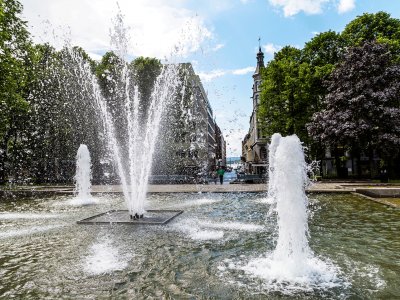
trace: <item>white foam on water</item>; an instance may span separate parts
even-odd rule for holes
[[[37,226],[25,229],[12,230],[4,232],[0,232],[0,239],[15,237],[21,236],[32,235],[39,233],[40,233],[54,229],[63,226],[61,225],[48,225],[46,226]]]
[[[362,281],[363,283],[368,285],[368,290],[373,291],[377,291],[382,289],[386,287],[387,283],[381,276],[381,270],[378,266],[358,261],[348,258],[346,261],[347,268],[346,277],[348,281],[354,281],[352,280]]]
[[[339,271],[333,264],[325,262],[316,257],[309,257],[302,261],[296,261],[293,259],[285,259],[279,260],[274,257],[273,252],[269,256],[252,259],[247,265],[238,267],[246,272],[250,276],[261,278],[263,281],[263,286],[267,289],[273,291],[279,291],[285,294],[291,294],[300,291],[310,291],[314,289],[328,289],[342,285],[342,280],[338,277]]]
[[[114,271],[122,270],[127,267],[128,263],[128,257],[122,257],[119,253],[119,249],[113,246],[110,240],[104,239],[94,244],[90,247],[88,256],[85,258],[84,265],[84,269],[88,274],[96,275],[110,273]]]
[[[67,201],[67,204],[73,206],[82,206],[98,204],[99,203],[98,199],[95,198],[90,195],[88,196],[90,197],[81,196],[83,197],[78,196],[74,198]]]
[[[222,231],[210,230],[204,230],[198,229],[190,232],[190,237],[195,240],[215,240],[222,239],[224,235],[224,232]]]
[[[183,208],[186,207],[194,207],[198,206],[207,205],[213,204],[221,201],[221,199],[203,198],[199,198],[201,199],[187,200],[181,203],[172,206],[175,207]]]
[[[58,218],[61,216],[58,214],[38,213],[0,213],[0,220],[9,220],[28,219],[49,219]]]
[[[217,222],[204,220],[192,219],[185,219],[187,220],[182,220],[171,225],[172,228],[181,232],[185,234],[191,238],[195,240],[213,240],[222,239],[224,236],[224,230],[235,231],[241,231],[252,232],[259,231],[264,229],[264,227],[260,225],[237,222],[232,221],[222,222]]]
[[[202,229],[199,224],[197,220],[193,219],[188,220],[187,218],[186,220],[182,220],[172,225],[172,229],[179,231],[186,235],[190,238],[196,240],[215,240],[222,239],[224,235],[224,231],[212,230]]]
[[[212,228],[217,229],[223,229],[230,230],[245,231],[252,232],[259,231],[264,229],[264,226],[253,224],[244,223],[238,222],[217,222],[203,221],[199,221],[198,224],[202,227]]]
[[[266,204],[271,205],[275,203],[275,202],[274,198],[270,197],[266,197],[264,198],[255,200],[255,202],[263,204]]]

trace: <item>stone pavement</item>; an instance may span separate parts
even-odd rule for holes
[[[222,185],[209,183],[211,184],[195,184],[149,185],[148,193],[182,193],[205,192],[249,192],[267,192],[267,184],[224,184]],[[330,182],[314,182],[307,190],[308,192],[325,193],[348,193],[355,192],[357,188],[364,188],[373,187],[388,188],[393,186],[391,185],[387,185],[368,183]],[[120,185],[96,186],[91,187],[93,192],[105,193],[109,192],[114,194],[114,192],[121,193],[122,189]]]
[[[191,193],[206,192],[221,193],[244,192],[267,192],[267,184],[230,184],[226,183],[222,185],[218,184],[183,184],[161,185],[149,185],[148,192],[151,193]],[[384,190],[391,189],[400,189],[400,185],[372,183],[370,182],[314,182],[307,190],[307,192],[316,193],[353,193],[357,190],[364,189]],[[74,186],[20,186],[13,188],[0,188],[0,199],[12,197],[43,197],[55,195],[69,195],[73,194]],[[122,185],[94,185],[92,188],[92,194],[101,193],[122,193]],[[378,198],[366,197],[369,199],[381,203],[395,207],[400,208],[400,198]]]
[[[211,184],[179,184],[149,185],[148,193],[182,193],[205,192],[267,192],[267,184],[224,184],[222,185],[209,183]],[[383,184],[366,182],[315,182],[306,190],[309,192],[316,192],[327,193],[331,192],[336,193],[349,193],[354,192],[358,189],[363,188],[380,188],[385,189],[400,188],[400,185]],[[29,193],[42,194],[46,193],[67,194],[73,193],[74,186],[51,185],[53,186],[18,186],[14,188],[0,188],[0,192]],[[122,185],[92,185],[92,193],[122,193]]]

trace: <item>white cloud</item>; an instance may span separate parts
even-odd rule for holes
[[[273,56],[275,52],[278,52],[281,48],[282,50],[282,46],[271,44],[273,43],[269,43],[265,45],[263,45],[263,46],[265,53],[270,55]]]
[[[318,14],[323,12],[323,8],[324,4],[331,2],[335,4],[339,1],[337,8],[340,14],[347,12],[355,8],[355,0],[268,0],[271,5],[278,8],[283,8],[284,16],[287,17],[293,16],[301,12],[308,14]]]
[[[251,73],[255,71],[255,67],[251,66],[249,67],[244,68],[233,70],[232,69],[232,74],[235,75],[245,75]]]
[[[102,55],[92,52],[87,52],[87,53],[93,60],[100,61],[102,59]]]
[[[198,72],[198,74],[201,80],[207,82],[208,82],[216,78],[221,77],[227,74],[227,71],[221,70],[217,69],[219,70],[211,70],[213,71],[206,73],[208,72]]]
[[[224,44],[220,43],[221,44],[217,44],[214,48],[213,46],[212,51],[215,51],[213,52],[217,51],[225,46]]]
[[[269,0],[270,3],[274,6],[279,8],[283,7],[284,16],[287,17],[293,16],[302,11],[305,13],[310,14],[317,14],[322,12],[322,4],[329,1],[330,0]]]
[[[354,9],[355,7],[355,0],[340,0],[338,7],[338,11],[340,14],[348,12]]]
[[[191,52],[199,50],[201,45],[213,35],[211,30],[205,25],[205,21],[194,12],[183,7],[185,1],[179,0],[172,0],[168,1],[158,0],[149,1],[145,0],[119,0],[119,5],[124,16],[125,25],[129,27],[131,44],[128,48],[131,56],[149,56],[161,58],[168,57],[178,46],[180,55],[186,56]],[[35,42],[50,42],[54,44],[52,40],[51,28],[42,22],[46,20],[55,27],[69,28],[71,43],[82,47],[87,51],[98,55],[110,49],[109,29],[111,28],[111,19],[117,14],[117,6],[114,1],[104,0],[93,1],[89,0],[20,0],[24,7],[23,16],[29,23],[30,31],[35,37]],[[44,34],[45,29],[50,30],[50,34]]]
[[[249,66],[251,67],[239,68],[241,69],[227,70],[218,69],[208,72],[197,72],[197,73],[202,81],[207,82],[208,82],[216,78],[218,78],[227,75],[245,75],[254,72],[255,68],[256,67]]]
[[[317,35],[321,33],[317,31],[313,31],[310,33],[314,36],[316,36]]]

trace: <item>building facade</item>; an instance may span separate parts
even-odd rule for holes
[[[216,167],[225,167],[226,165],[226,142],[221,131],[220,127],[215,123],[215,127],[216,145],[216,161],[217,159]]]
[[[267,161],[268,157],[267,148],[267,137],[262,133],[261,126],[262,120],[259,120],[258,115],[260,100],[260,96],[261,72],[264,67],[264,56],[260,46],[256,57],[257,59],[257,63],[255,71],[253,75],[252,100],[253,108],[249,123],[249,131],[244,138],[242,142],[242,160],[244,163],[245,172],[249,174],[265,174],[267,169]]]
[[[200,174],[206,174],[215,168],[219,158],[223,159],[219,145],[222,134],[214,119],[213,111],[209,102],[207,94],[198,75],[196,75],[190,63],[180,64],[180,79],[181,84],[175,97],[168,107],[163,122],[163,129],[158,146],[160,150],[155,160],[152,172],[153,175],[191,175],[196,176]]]

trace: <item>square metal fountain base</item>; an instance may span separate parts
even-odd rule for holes
[[[112,210],[107,212],[96,215],[82,220],[77,222],[78,224],[99,225],[121,224],[128,225],[162,225],[167,223],[183,212],[182,210],[147,210],[143,217],[139,219],[131,219],[130,215],[128,210]]]

